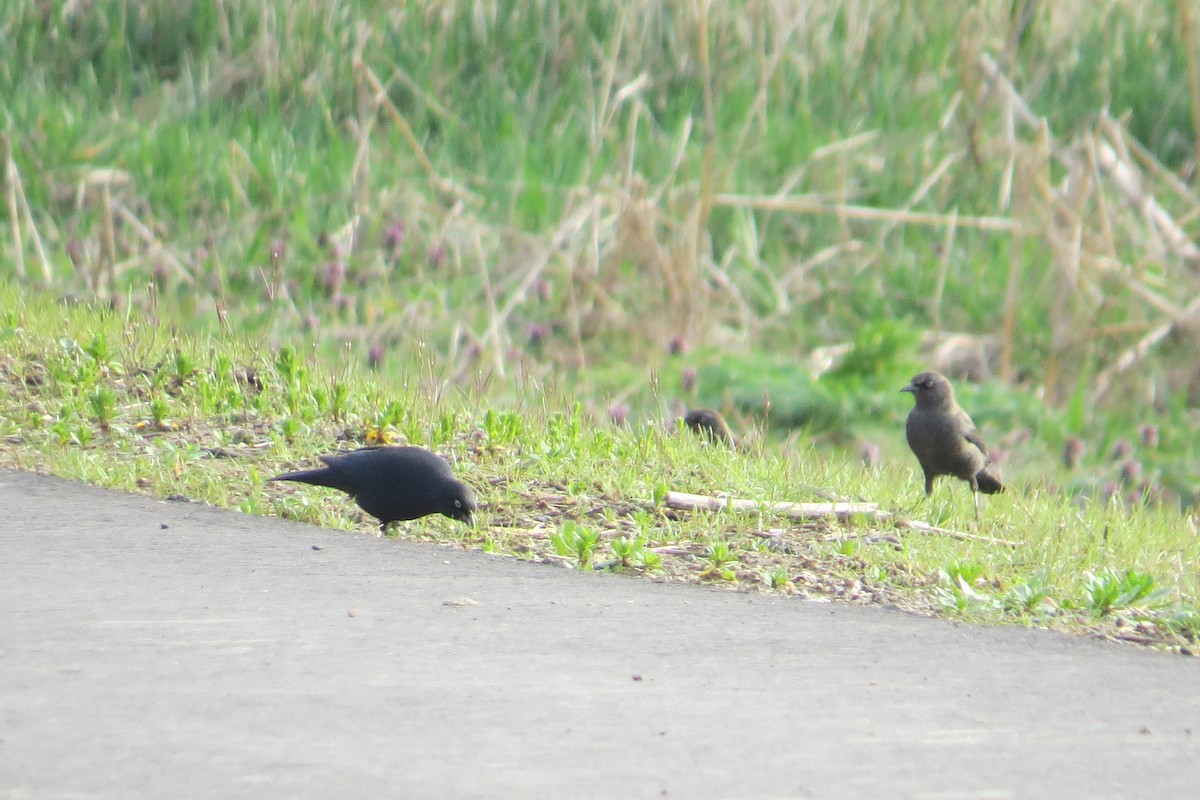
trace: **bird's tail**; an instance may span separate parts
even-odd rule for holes
[[[334,471],[327,468],[298,471],[283,474],[267,479],[271,481],[290,481],[335,488],[342,488],[334,482]]]
[[[1004,491],[1004,486],[1000,480],[994,473],[990,471],[991,465],[982,470],[977,474],[976,479],[979,491],[988,494],[995,494]]]

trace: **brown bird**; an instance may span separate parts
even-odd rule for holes
[[[906,419],[906,433],[908,444],[916,456],[924,473],[926,495],[931,494],[934,478],[944,475],[956,477],[970,484],[978,507],[978,491],[991,494],[1003,491],[1004,487],[995,473],[987,449],[968,414],[957,404],[951,384],[942,374],[931,371],[918,374],[901,390],[914,394],[915,406]]]
[[[689,410],[683,418],[684,424],[696,434],[715,443],[721,443],[735,448],[739,444],[722,415],[711,409],[700,408]]]
[[[1086,451],[1086,443],[1080,437],[1072,436],[1067,438],[1064,444],[1062,458],[1064,466],[1068,469],[1072,470],[1078,467]]]

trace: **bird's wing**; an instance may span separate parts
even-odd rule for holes
[[[956,407],[951,412],[956,419],[962,431],[963,437],[969,442],[979,449],[985,455],[989,454],[987,448],[978,433],[976,429],[973,421],[966,411],[956,404]]]
[[[984,455],[988,454],[987,448],[977,432],[974,428],[970,428],[965,431],[963,435],[966,440],[978,448]]]

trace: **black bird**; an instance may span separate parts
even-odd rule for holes
[[[906,432],[908,444],[916,456],[924,473],[926,495],[931,494],[934,478],[944,475],[956,477],[970,484],[978,507],[978,492],[993,494],[1003,491],[1004,487],[994,471],[987,449],[968,414],[957,404],[951,383],[940,373],[931,371],[918,374],[901,390],[914,394],[915,406],[907,417]]]
[[[454,477],[449,465],[443,458],[423,448],[410,446],[379,446],[319,457],[327,467],[284,474],[268,479],[272,481],[292,481],[334,488],[349,494],[364,511],[378,519],[383,532],[391,522],[410,520],[437,513],[468,523],[477,507],[475,495],[469,486]]]
[[[696,434],[715,443],[720,443],[733,447],[738,447],[738,443],[727,423],[720,413],[710,409],[701,408],[689,410],[683,418],[684,424]]]

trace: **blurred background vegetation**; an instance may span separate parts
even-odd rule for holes
[[[490,407],[548,390],[578,398],[598,422],[659,421],[701,404],[774,441],[811,437],[851,459],[908,459],[899,427],[911,401],[897,391],[918,368],[947,371],[1010,474],[1090,492],[1191,501],[1198,481],[1196,407],[1200,401],[1196,159],[1200,104],[1194,0],[1030,0],[882,3],[865,0],[748,0],[742,3],[536,0],[159,2],[13,0],[0,9],[0,108],[5,166],[0,278],[169,320],[184,330],[249,332],[271,349],[287,343],[316,358],[366,363],[400,386],[421,369]]]

